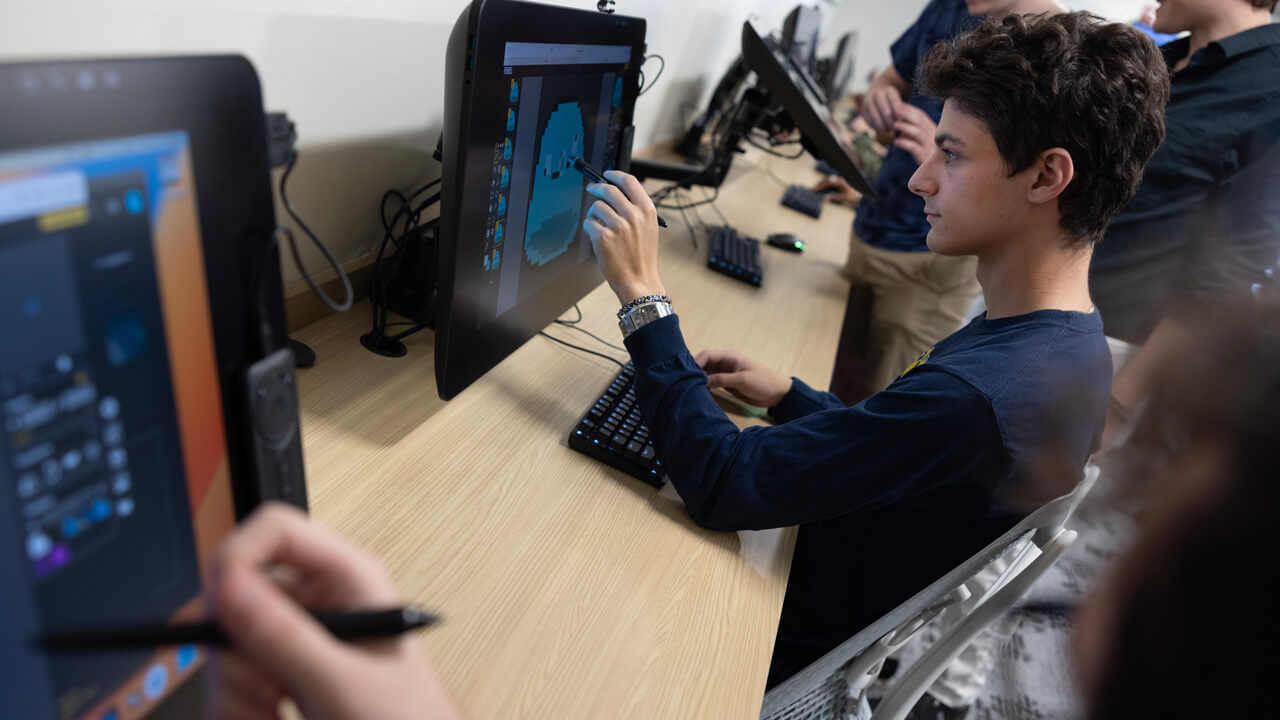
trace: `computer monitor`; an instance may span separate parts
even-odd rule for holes
[[[239,433],[236,375],[257,356],[257,279],[274,222],[259,87],[251,66],[239,58],[0,65],[0,383],[0,585],[0,692],[4,716],[36,720],[191,717],[189,708],[174,709],[167,699],[199,672],[206,652],[195,646],[123,653],[45,655],[32,648],[39,632],[203,616],[202,592],[211,554],[236,521],[235,479],[249,472]],[[266,282],[267,316],[284,339],[277,264]]]
[[[742,27],[742,51],[747,67],[757,75],[760,85],[782,109],[800,132],[802,145],[818,159],[826,161],[859,192],[874,199],[876,195],[873,187],[854,162],[855,152],[838,123],[832,116],[825,97],[808,73],[798,66],[774,39],[761,33],[749,19]]]
[[[579,154],[598,170],[625,169],[629,157],[632,118],[644,45],[645,22],[641,19],[506,0],[476,0],[460,15],[446,50],[441,221],[435,355],[437,390],[444,400],[453,397],[564,312],[602,281],[582,223],[592,198],[585,193],[586,178],[571,165]]]
[[[817,78],[829,105],[834,106],[844,97],[853,74],[858,35],[855,30],[841,36],[839,40],[834,54],[829,58],[820,61]]]
[[[808,7],[801,5],[794,8],[785,18],[780,43],[781,47],[797,64],[811,74],[817,71],[817,52],[821,30],[821,12],[817,6]]]

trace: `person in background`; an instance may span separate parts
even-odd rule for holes
[[[611,184],[587,185],[596,198],[584,223],[607,281],[623,306],[618,315],[635,368],[637,401],[676,490],[695,522],[712,530],[743,530],[800,525],[769,680],[775,686],[967,558],[1057,492],[1027,486],[1026,480],[1051,444],[1066,443],[1062,474],[1078,478],[1101,433],[1111,374],[1110,357],[1086,286],[1092,245],[1135,190],[1144,166],[1162,140],[1169,77],[1155,46],[1137,30],[1079,13],[1036,18],[1012,15],[937,46],[923,62],[922,87],[945,103],[931,153],[909,182],[923,199],[929,224],[928,246],[942,256],[976,255],[977,273],[987,294],[988,312],[929,349],[888,388],[851,407],[732,351],[689,353],[658,271],[658,230],[654,205],[634,176],[606,172]],[[724,388],[749,404],[767,408],[779,425],[740,431],[717,404],[708,388]],[[1078,399],[1076,411],[1059,418],[1059,396],[1065,387]]]
[[[1092,262],[1090,288],[1115,352],[1117,369],[1104,444],[1106,450],[1123,440],[1161,368],[1184,358],[1190,334],[1186,328],[1222,314],[1223,303],[1270,282],[1280,256],[1280,24],[1271,21],[1277,0],[1167,0],[1159,6],[1154,28],[1161,32],[1190,34],[1161,48],[1173,78],[1167,116],[1168,138],[1149,166],[1136,196],[1112,223]]]
[[[281,700],[292,699],[307,720],[457,720],[462,716],[425,658],[416,635],[365,643],[345,643],[334,638],[307,613],[305,609],[376,609],[403,605],[399,594],[378,561],[336,535],[310,522],[301,511],[280,503],[269,503],[255,512],[219,547],[208,592],[212,614],[234,642],[230,650],[214,651],[209,674],[211,714],[216,720],[276,720]]]
[[[849,404],[888,386],[909,363],[936,342],[957,329],[979,293],[974,257],[949,257],[929,252],[926,240],[929,230],[922,200],[907,187],[910,177],[933,150],[933,139],[942,104],[914,90],[916,72],[926,53],[935,45],[976,27],[984,16],[997,20],[1014,13],[1024,15],[1065,12],[1065,8],[1054,0],[931,0],[914,24],[891,46],[892,63],[876,76],[863,103],[862,116],[879,135],[882,144],[890,148],[874,181],[878,200],[863,199],[843,180],[834,176],[826,178],[815,189],[833,190],[828,199],[858,207],[845,273],[853,282],[847,314],[868,319],[842,340],[833,389]]]
[[[1149,411],[1143,420],[1143,438],[1159,439],[1159,453],[1145,453],[1151,460],[1129,472],[1151,499],[1138,540],[1075,617],[1076,672],[1090,720],[1238,718],[1274,717],[1277,711],[1273,681],[1280,667],[1274,648],[1280,647],[1280,623],[1275,622],[1275,599],[1280,588],[1280,571],[1275,559],[1280,550],[1280,483],[1276,482],[1280,445],[1275,440],[1280,414],[1280,304],[1272,297],[1232,303],[1229,315],[1198,326],[1178,364],[1165,366],[1157,379]]]
[[[1133,23],[1134,27],[1149,35],[1158,46],[1162,46],[1178,38],[1177,34],[1160,33],[1154,30],[1154,25],[1156,21],[1158,5],[1152,5],[1144,8],[1143,12],[1139,19]]]

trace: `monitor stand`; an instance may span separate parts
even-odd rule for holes
[[[688,188],[695,185],[716,188],[722,184],[727,176],[735,155],[742,152],[740,145],[753,129],[771,125],[787,125],[791,122],[771,101],[767,93],[757,88],[749,88],[731,110],[732,118],[720,141],[712,147],[712,156],[705,165],[698,165],[631,159],[630,172],[641,180],[650,178],[675,182],[681,187]]]

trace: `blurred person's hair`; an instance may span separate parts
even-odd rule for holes
[[[1162,377],[1145,415],[1168,454],[1162,470],[1141,478],[1154,495],[1180,494],[1175,511],[1153,512],[1141,540],[1117,568],[1118,604],[1105,662],[1090,703],[1092,720],[1144,717],[1181,718],[1274,716],[1278,705],[1272,684],[1279,668],[1280,626],[1275,617],[1280,557],[1280,304],[1273,287],[1198,330],[1195,345]],[[1192,466],[1209,468],[1199,481],[1179,489],[1168,479]],[[1212,458],[1207,466],[1195,466],[1195,457]]]
[[[1165,138],[1164,113],[1171,87],[1167,65],[1153,41],[1139,30],[1123,24],[1108,23],[1087,12],[1027,17],[1015,13],[999,21],[989,20],[975,30],[933,47],[920,69],[920,88],[925,94],[958,104],[958,109],[985,122],[1011,175],[1027,170],[1045,150],[1061,147],[1072,156],[1076,177],[1058,198],[1062,228],[1083,246],[1100,240],[1112,218],[1135,194],[1147,164]]]

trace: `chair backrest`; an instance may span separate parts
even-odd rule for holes
[[[1086,467],[1081,481],[1072,492],[1047,502],[968,560],[766,694],[761,713],[761,720],[811,720],[840,717],[846,697],[845,669],[849,662],[901,628],[924,625],[917,619],[923,616],[937,616],[938,610],[954,602],[954,593],[976,574],[1007,553],[1024,537],[1028,537],[1043,550],[1061,541],[1064,526],[1096,481],[1099,469],[1091,465]]]

